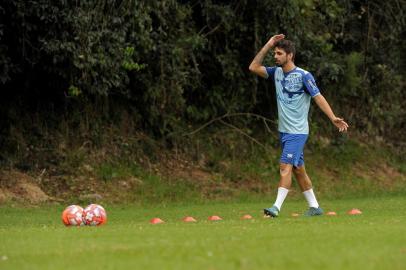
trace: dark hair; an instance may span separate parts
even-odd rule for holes
[[[274,46],[275,47],[277,47],[283,50],[288,54],[292,53],[293,54],[292,61],[295,57],[295,55],[296,51],[294,43],[291,41],[286,39],[282,39],[282,40],[277,41]]]

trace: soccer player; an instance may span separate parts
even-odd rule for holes
[[[266,79],[271,78],[275,84],[278,113],[278,126],[280,141],[282,147],[282,151],[280,159],[280,180],[278,188],[276,200],[272,207],[264,209],[264,214],[268,216],[277,217],[281,209],[283,203],[291,186],[293,173],[308,203],[309,208],[305,215],[308,216],[315,216],[322,215],[323,211],[316,198],[312,187],[312,183],[305,169],[303,151],[309,133],[308,120],[308,115],[311,99],[313,99],[318,106],[327,116],[340,132],[346,132],[349,126],[342,118],[336,117],[330,106],[319,90],[311,73],[294,65],[295,47],[293,43],[285,38],[284,34],[279,34],[272,37],[258,53],[253,60],[249,67],[250,71]],[[262,65],[263,59],[271,48],[274,52],[274,58],[277,66],[271,67],[266,67]]]

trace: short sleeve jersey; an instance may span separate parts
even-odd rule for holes
[[[311,73],[303,69],[296,67],[292,70],[284,74],[282,67],[265,67],[269,78],[270,78],[275,82],[278,112],[278,129],[280,132],[294,134],[309,134],[308,118],[308,114],[310,106],[311,98],[321,94]]]

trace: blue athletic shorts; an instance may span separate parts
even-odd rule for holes
[[[308,134],[294,134],[284,133],[280,132],[280,140],[282,149],[282,153],[280,159],[281,163],[291,164],[295,167],[301,167],[304,163],[304,159],[303,150],[308,137]]]

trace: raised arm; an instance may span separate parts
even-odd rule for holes
[[[257,54],[251,63],[249,67],[249,70],[254,73],[264,78],[267,78],[267,74],[266,69],[262,64],[263,60],[270,49],[273,48],[276,42],[282,39],[284,39],[284,34],[277,34],[279,35],[275,35],[269,39],[269,40],[265,45]]]
[[[346,132],[349,126],[342,118],[336,117],[326,99],[320,94],[316,96],[315,95],[314,100],[315,102],[318,106],[328,117],[332,122],[339,130],[339,132]]]

